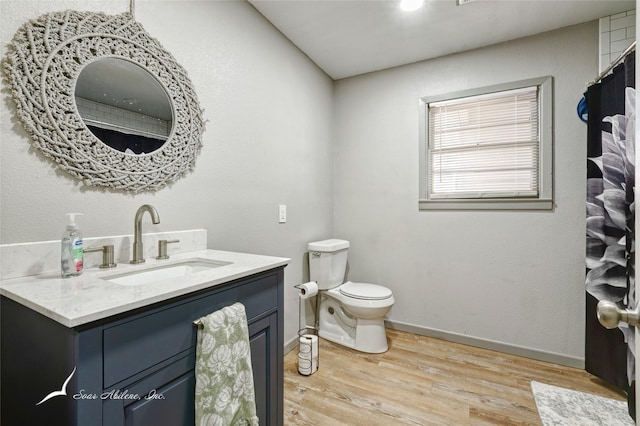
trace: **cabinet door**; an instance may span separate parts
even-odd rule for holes
[[[125,407],[125,425],[129,426],[158,425],[194,425],[194,418],[193,395],[195,383],[194,374],[190,372],[176,379],[157,389],[152,389],[141,399]]]
[[[193,426],[195,421],[194,395],[195,389],[195,377],[193,368],[195,364],[195,354],[191,354],[171,364],[142,380],[125,388],[112,388],[103,393],[104,403],[103,408],[103,424],[111,426],[121,425],[132,426]]]
[[[279,424],[277,419],[281,418],[278,400],[282,393],[279,388],[280,387],[278,378],[281,365],[278,361],[277,318],[277,312],[253,322],[249,325],[252,365],[254,380],[257,414],[261,425],[268,425],[275,426]]]

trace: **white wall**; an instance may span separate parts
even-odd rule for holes
[[[579,121],[575,111],[587,83],[598,74],[598,25],[593,22],[582,25],[455,55],[338,81],[335,86],[336,148],[334,159],[334,236],[350,240],[349,279],[384,284],[394,291],[396,303],[389,317],[392,322],[418,327],[428,334],[434,330],[562,356],[570,364],[579,364],[584,356],[584,295],[586,125]],[[536,77],[554,76],[555,170],[555,209],[550,212],[498,212],[418,211],[418,101],[420,97]]]
[[[292,339],[297,330],[298,304],[293,285],[302,282],[306,268],[303,259],[307,241],[329,237],[332,229],[332,81],[245,2],[137,0],[135,18],[172,53],[189,74],[208,122],[203,138],[203,148],[194,171],[168,188],[152,193],[133,195],[86,188],[57,170],[50,161],[31,148],[28,136],[15,116],[15,107],[4,82],[0,107],[0,244],[59,239],[66,224],[64,212],[77,211],[86,214],[79,221],[86,237],[132,234],[135,209],[146,202],[155,205],[162,221],[156,227],[145,221],[143,232],[206,228],[210,248],[291,257],[293,262],[285,269],[285,339]],[[63,0],[33,1],[2,0],[0,4],[0,38],[4,57],[7,43],[21,24],[46,12],[70,9],[118,14],[128,11],[129,0],[95,2]],[[288,223],[277,224],[278,204],[288,204]]]

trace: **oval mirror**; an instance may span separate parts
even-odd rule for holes
[[[101,141],[112,148],[128,154],[148,154],[161,148],[170,136],[173,123],[172,105],[166,92],[156,78],[143,68],[129,61],[113,57],[107,57],[91,62],[82,69],[76,83],[75,100],[78,111],[88,129]]]

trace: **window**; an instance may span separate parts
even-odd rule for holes
[[[553,208],[552,193],[552,77],[540,78],[433,97],[421,98],[420,161],[420,209],[549,209]]]

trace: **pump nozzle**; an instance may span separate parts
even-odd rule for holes
[[[69,222],[67,226],[69,228],[78,228],[78,227],[75,222],[75,216],[83,215],[83,213],[66,213],[65,216],[66,214],[69,218]]]

